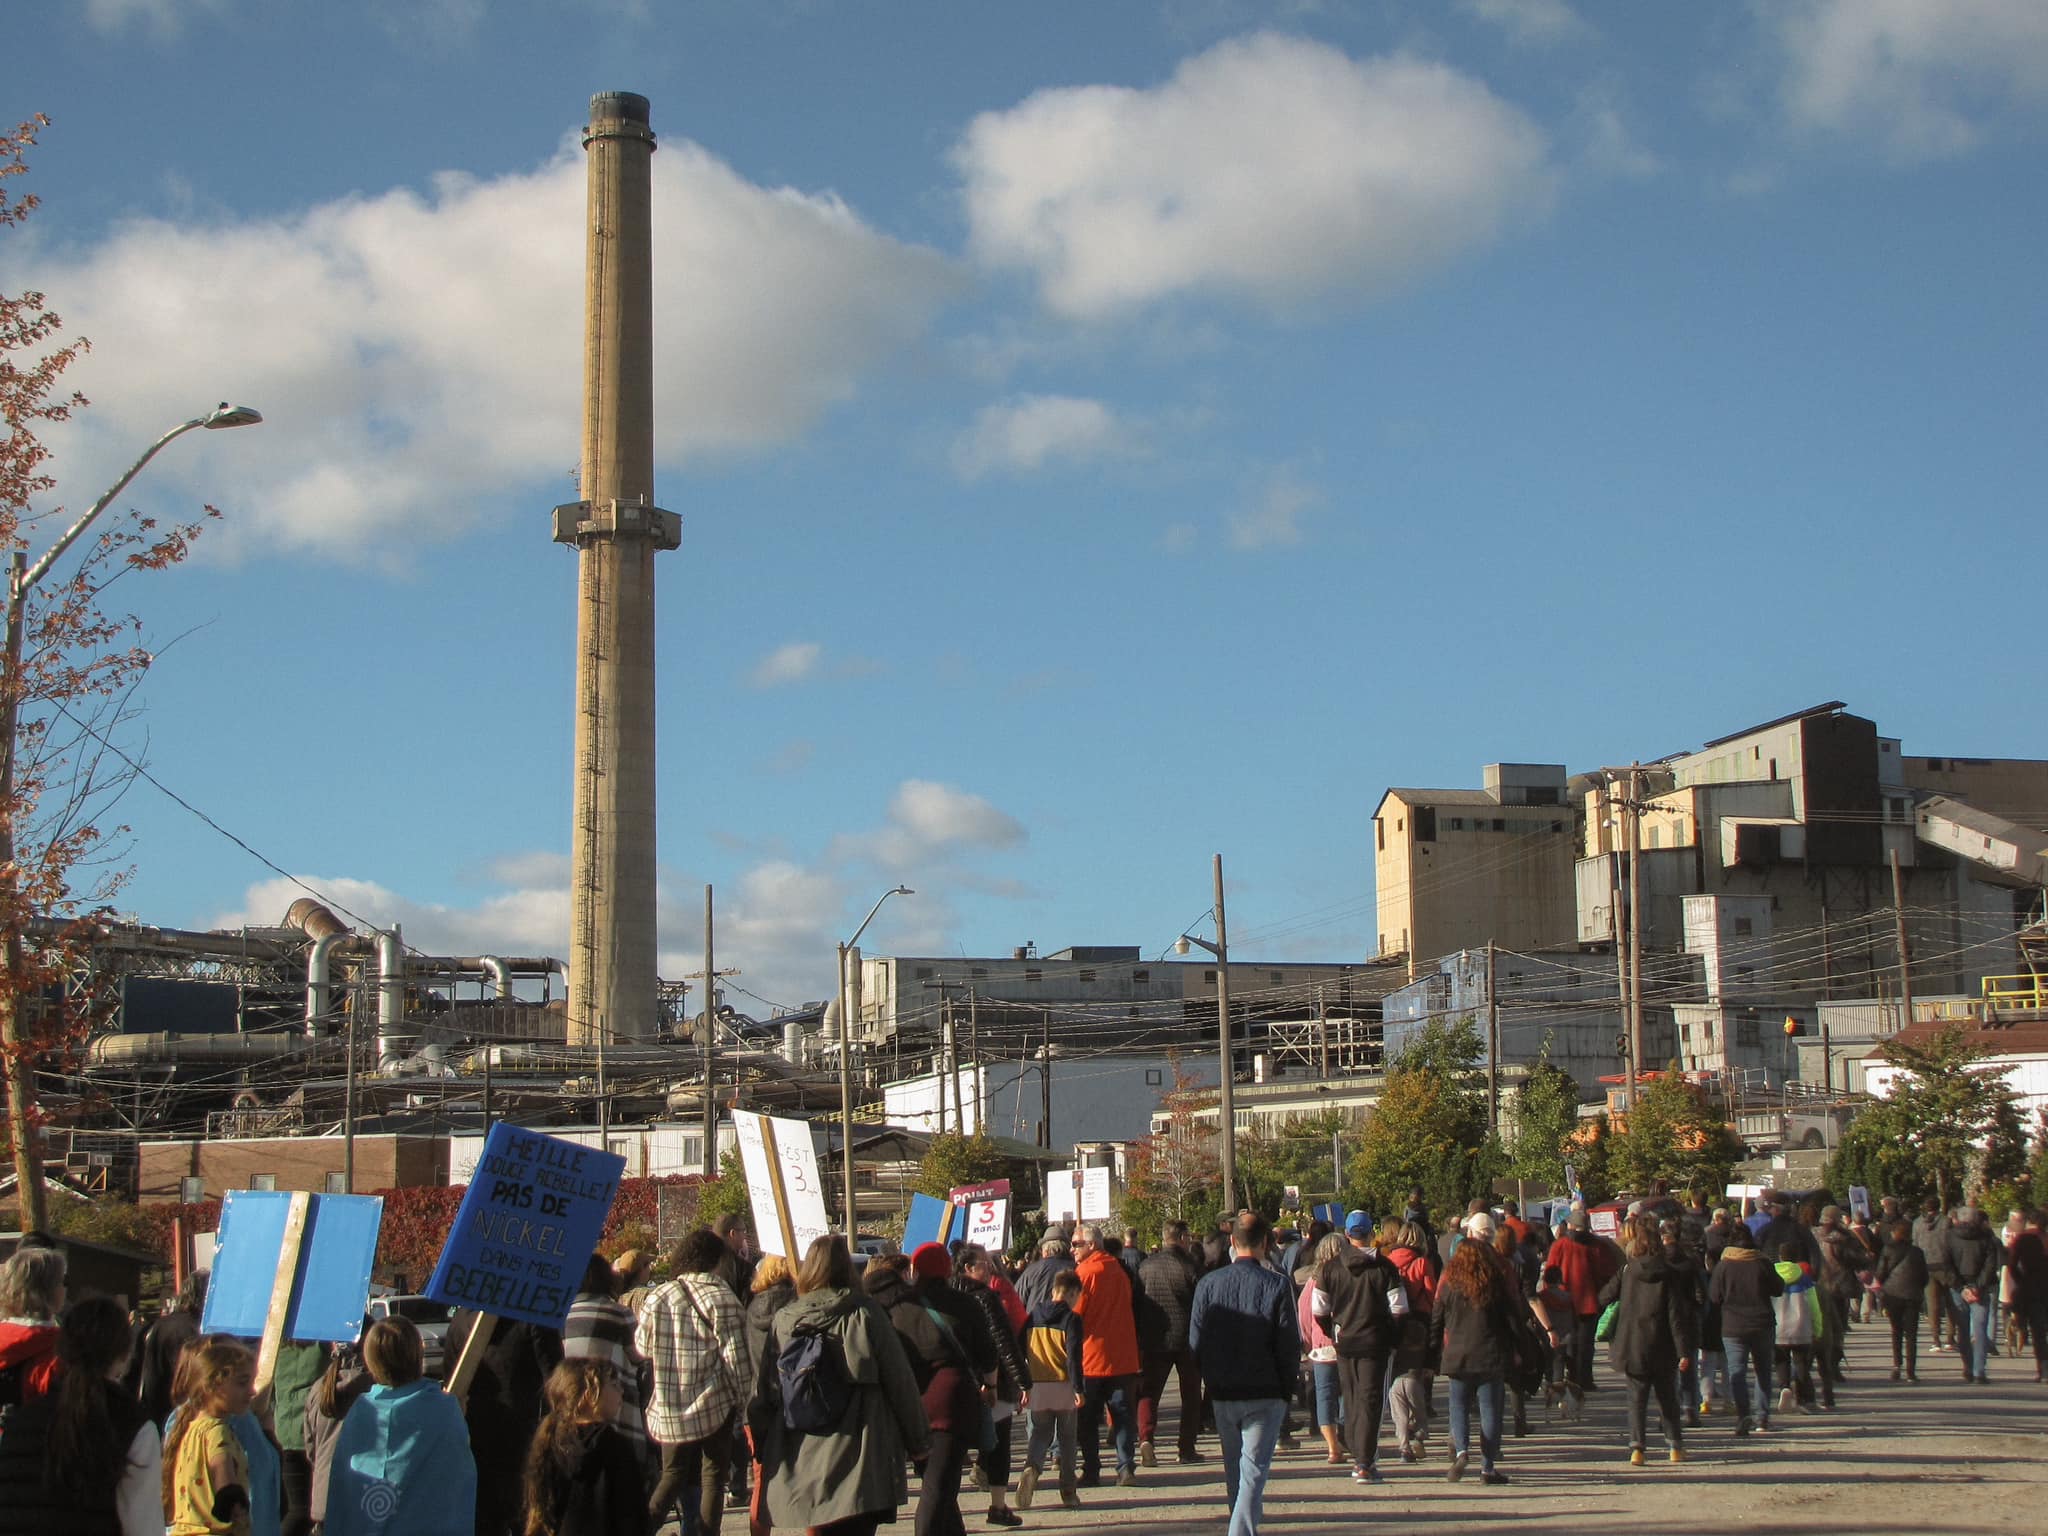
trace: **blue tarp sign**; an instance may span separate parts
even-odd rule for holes
[[[1342,1230],[1347,1213],[1342,1205],[1325,1203],[1313,1206],[1310,1213],[1312,1220],[1323,1220],[1334,1228]]]
[[[913,1195],[909,1214],[906,1220],[902,1248],[905,1253],[914,1252],[917,1247],[928,1242],[949,1243],[952,1236],[964,1231],[965,1224],[960,1218],[960,1211],[949,1201],[919,1193]]]
[[[298,1265],[282,1337],[304,1341],[354,1342],[360,1337],[380,1225],[382,1201],[379,1197],[312,1194]],[[201,1331],[250,1338],[262,1337],[280,1270],[292,1193],[232,1190],[225,1197]]]
[[[426,1293],[433,1301],[560,1329],[607,1218],[625,1162],[620,1156],[498,1122],[493,1126]]]

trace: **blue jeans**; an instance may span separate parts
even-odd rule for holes
[[[1955,1314],[1959,1320],[1966,1320],[1966,1329],[1962,1343],[1966,1368],[1972,1380],[1987,1375],[1987,1367],[1993,1299],[1980,1289],[1978,1301],[1973,1303],[1965,1300],[1962,1288],[1958,1287],[1952,1292]]]
[[[1752,1406],[1749,1391],[1749,1369],[1754,1365],[1760,1396],[1758,1410],[1763,1418],[1768,1419],[1772,1398],[1774,1344],[1761,1343],[1752,1349],[1752,1342],[1732,1336],[1724,1336],[1724,1350],[1729,1386],[1739,1418],[1752,1418]]]
[[[1084,1376],[1084,1403],[1079,1415],[1080,1447],[1084,1477],[1099,1478],[1101,1463],[1101,1426],[1105,1408],[1110,1418],[1117,1471],[1133,1472],[1137,1464],[1137,1409],[1140,1378],[1136,1375],[1110,1377]]]
[[[1480,1442],[1483,1469],[1492,1470],[1500,1454],[1505,1388],[1503,1379],[1497,1377],[1481,1380],[1468,1380],[1452,1376],[1449,1388],[1449,1435],[1454,1456],[1468,1456],[1471,1407],[1476,1399],[1480,1424]]]
[[[1262,1511],[1263,1489],[1288,1407],[1284,1399],[1251,1399],[1247,1400],[1212,1400],[1212,1408],[1220,1440],[1229,1513],[1227,1536],[1255,1536]]]
[[[1313,1362],[1312,1367],[1317,1428],[1340,1426],[1343,1422],[1343,1401],[1336,1362]]]

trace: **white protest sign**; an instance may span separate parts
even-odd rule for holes
[[[1851,1186],[1848,1192],[1852,1216],[1868,1221],[1871,1216],[1871,1204],[1867,1186]]]
[[[1110,1170],[1104,1166],[1092,1168],[1057,1170],[1048,1175],[1047,1214],[1050,1220],[1106,1221],[1112,1218]]]
[[[963,1204],[961,1208],[966,1218],[965,1240],[999,1253],[1007,1247],[1007,1215],[1009,1202],[1005,1197]]]
[[[798,1265],[813,1240],[830,1232],[815,1148],[809,1123],[734,1110],[732,1118],[749,1193],[758,1245],[764,1254],[777,1254]]]

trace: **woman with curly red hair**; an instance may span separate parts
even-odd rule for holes
[[[1467,1240],[1456,1245],[1439,1283],[1430,1329],[1441,1355],[1441,1373],[1449,1379],[1449,1432],[1453,1455],[1447,1478],[1455,1483],[1468,1466],[1471,1411],[1476,1404],[1480,1423],[1481,1481],[1489,1485],[1507,1484],[1507,1475],[1498,1470],[1507,1371],[1514,1352],[1519,1302],[1501,1265],[1485,1241]]]

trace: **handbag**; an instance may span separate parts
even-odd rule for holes
[[[1602,1313],[1596,1325],[1595,1334],[1596,1341],[1607,1342],[1611,1340],[1615,1329],[1619,1308],[1619,1300],[1609,1304]]]

